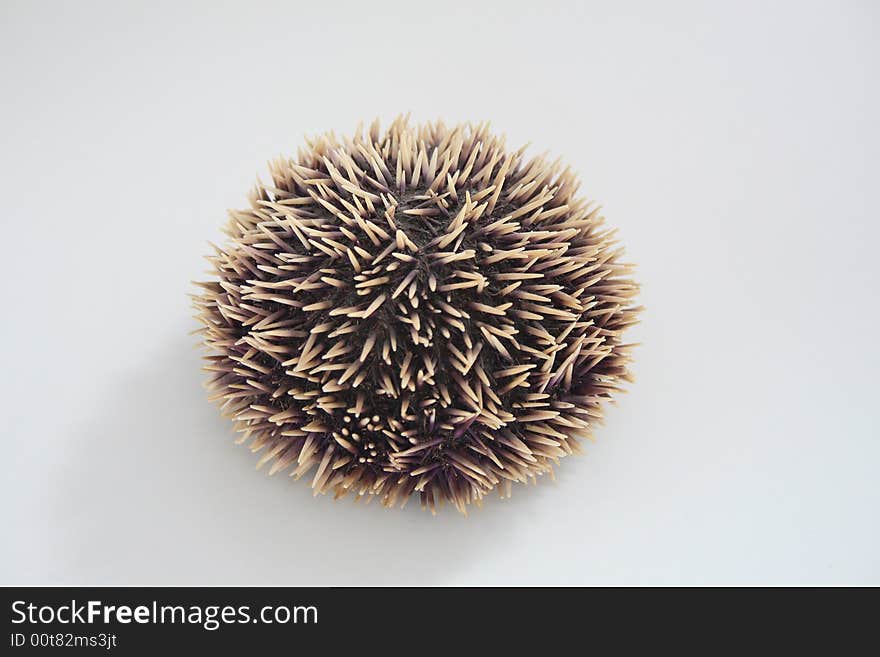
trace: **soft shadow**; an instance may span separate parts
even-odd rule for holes
[[[200,354],[186,335],[168,341],[164,349],[94,394],[101,400],[87,425],[82,427],[76,447],[60,477],[53,521],[56,572],[46,572],[48,584],[402,585],[443,584],[458,570],[504,550],[512,534],[516,500],[530,495],[515,494],[512,501],[490,500],[466,519],[450,508],[434,517],[420,509],[415,499],[402,511],[323,496],[314,499],[307,484],[277,473],[273,478],[254,470],[256,458],[246,447],[234,445],[231,427],[208,401],[201,385]]]

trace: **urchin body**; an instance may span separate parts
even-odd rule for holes
[[[577,183],[571,171],[510,151],[482,125],[447,128],[441,123],[412,127],[400,118],[382,135],[375,123],[368,132],[340,141],[330,135],[309,143],[296,160],[279,160],[271,165],[272,185],[258,185],[248,210],[232,212],[226,229],[230,241],[211,258],[219,281],[204,283],[196,301],[208,354],[209,386],[236,428],[274,472],[287,469],[297,478],[309,472],[315,491],[379,496],[386,505],[403,504],[416,491],[429,509],[447,500],[461,510],[496,487],[506,496],[513,482],[524,482],[548,471],[559,458],[575,451],[601,416],[601,407],[628,377],[629,348],[621,334],[636,321],[635,284],[596,208],[577,196]]]

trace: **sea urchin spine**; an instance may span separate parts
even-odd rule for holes
[[[525,482],[548,471],[559,458],[578,450],[578,443],[601,417],[601,405],[627,380],[631,345],[622,342],[622,332],[637,321],[636,285],[596,207],[576,196],[578,183],[569,169],[505,149],[503,140],[490,134],[486,125],[446,127],[442,122],[413,127],[398,118],[383,135],[376,124],[341,141],[331,134],[310,142],[295,160],[276,160],[271,166],[272,185],[257,185],[247,210],[230,212],[228,243],[209,258],[219,280],[203,283],[195,301],[207,354],[211,394],[254,451],[263,451],[258,465],[272,462],[270,473],[288,469],[298,478],[314,470],[311,483],[316,493],[378,495],[385,505],[404,504],[415,491],[430,510],[448,500],[461,511],[494,488],[509,496],[512,482]]]

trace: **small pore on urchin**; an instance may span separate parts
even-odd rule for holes
[[[412,126],[400,117],[382,134],[377,123],[341,142],[331,134],[311,142],[296,158],[271,163],[272,182],[254,189],[248,209],[230,212],[227,243],[210,258],[217,280],[203,283],[195,301],[204,341],[211,396],[271,472],[287,470],[296,478],[309,474],[315,493],[377,497],[386,505],[404,504],[415,493],[432,512],[447,500],[462,512],[493,489],[509,496],[512,483],[532,481],[578,447],[602,416],[601,406],[631,378],[627,369],[632,345],[622,341],[623,332],[637,321],[636,284],[596,206],[577,195],[578,184],[571,170],[511,151],[484,124],[447,127],[441,122]]]

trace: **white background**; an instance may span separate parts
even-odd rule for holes
[[[878,4],[870,2],[416,3],[53,3],[4,1],[0,5],[0,219],[2,223],[2,527],[0,584],[735,584],[880,583],[880,432],[878,428],[878,115]],[[638,271],[647,312],[635,331],[637,384],[619,400],[585,456],[563,460],[556,482],[515,489],[512,501],[493,499],[466,519],[451,511],[434,518],[414,504],[401,511],[312,496],[306,482],[265,475],[205,398],[189,303],[190,281],[204,276],[208,240],[219,241],[226,208],[240,206],[270,157],[294,153],[307,134],[352,131],[357,122],[408,111],[417,119],[489,120],[511,143],[561,156],[582,175],[584,193],[601,201]]]

